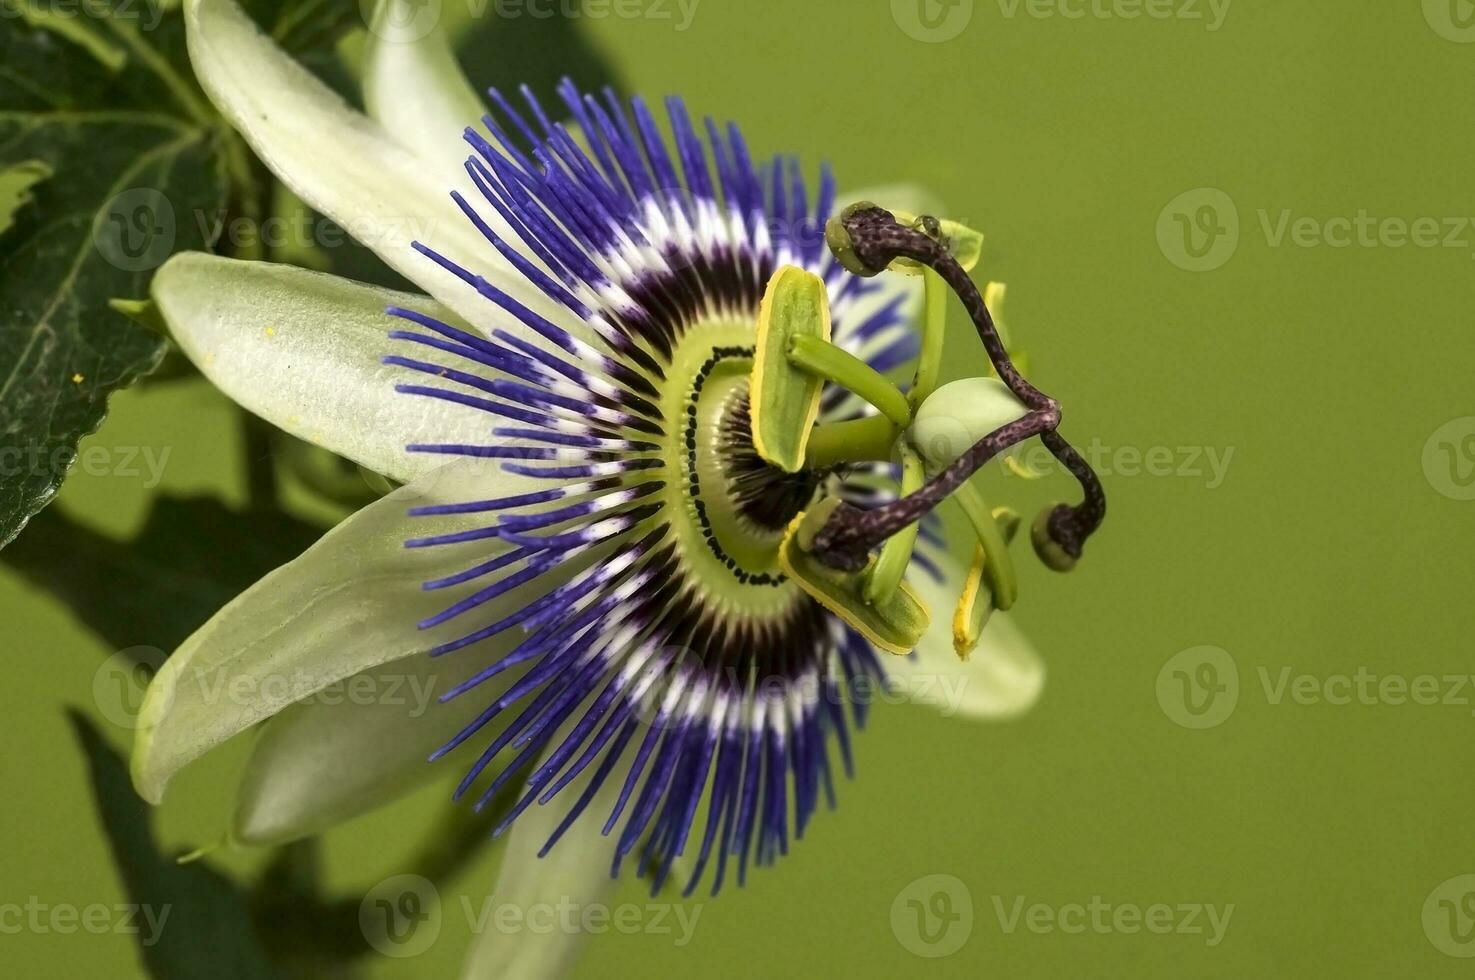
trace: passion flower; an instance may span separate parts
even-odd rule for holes
[[[958,681],[956,709],[981,718],[1015,715],[1038,697],[1044,668],[1005,612],[1018,592],[1007,548],[1019,519],[984,503],[969,476],[1015,441],[1038,434],[1075,470],[1055,405],[1017,373],[968,274],[981,238],[962,226],[897,211],[906,190],[877,191],[837,216],[837,187],[827,167],[813,184],[790,156],[756,161],[737,126],[693,122],[680,98],[666,101],[667,136],[647,103],[563,87],[557,116],[529,93],[520,107],[495,92],[485,117],[438,35],[376,42],[367,59],[367,117],[358,115],[274,47],[231,0],[188,0],[191,61],[212,100],[288,187],[356,235],[429,295],[397,294],[293,268],[186,253],[156,274],[152,296],[180,347],[219,388],[264,419],[403,484],[233,601],[178,649],[152,683],[141,717],[133,771],[141,795],[157,802],[175,771],[227,739],[264,721],[243,783],[233,834],[244,843],[276,843],[328,828],[457,765],[464,774],[454,794],[484,806],[504,787],[521,787],[496,831],[512,830],[496,893],[513,904],[573,896],[588,902],[628,863],[660,885],[679,867],[686,890],[720,885],[787,852],[851,764],[851,729],[866,717],[864,686],[942,677]],[[947,288],[962,296],[999,376],[937,388]],[[422,716],[395,702],[314,704],[311,696],[341,679],[409,676],[437,684],[438,703]],[[480,943],[469,972],[551,973],[568,957],[569,939],[527,935]],[[1087,503],[1048,512],[1035,544],[1061,567],[1100,520],[1099,488],[1087,473]],[[977,538],[969,568],[951,558],[934,512],[948,499],[959,502]],[[910,364],[915,376],[904,389],[890,378]]]

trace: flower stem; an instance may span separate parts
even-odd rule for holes
[[[958,488],[955,498],[971,524],[983,549],[985,561],[983,573],[993,596],[994,607],[1004,611],[1010,609],[1017,598],[1018,587],[1005,536],[984,499],[972,482],[966,482]]]
[[[898,588],[912,557],[920,525],[913,523],[886,540],[876,563],[872,568],[864,587],[864,599],[873,605],[888,602]],[[901,491],[904,495],[913,493],[922,487],[925,479],[923,463],[919,455],[903,441],[899,447],[902,468],[901,479]]]
[[[944,280],[934,271],[927,269],[923,272],[924,288],[924,315],[921,350],[915,379],[909,395],[910,402],[914,411],[938,386],[945,334],[947,289]]]

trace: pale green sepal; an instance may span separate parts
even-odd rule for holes
[[[462,137],[466,126],[477,127],[486,108],[456,60],[440,17],[427,27],[420,21],[427,16],[423,0],[381,0],[373,19],[363,63],[363,91],[368,114],[404,146],[436,162],[441,174],[455,174],[462,168],[470,150]]]
[[[590,766],[546,805],[533,804],[515,820],[508,834],[505,852],[486,906],[492,917],[477,929],[460,974],[462,980],[561,980],[569,975],[590,935],[585,929],[535,928],[497,929],[497,908],[508,907],[527,917],[532,909],[608,909],[619,881],[610,874],[617,837],[601,834],[604,818],[610,813],[628,774],[628,762],[610,772],[581,815],[543,856],[539,855],[576,800],[580,800],[598,766]],[[698,903],[674,909],[672,935],[687,935],[695,927],[703,906]],[[568,738],[578,720],[577,714],[550,739],[548,753]],[[627,860],[639,861],[637,854]]]
[[[504,473],[492,460],[453,462],[357,512],[328,533],[300,557],[271,573],[223,608],[174,652],[149,685],[139,715],[132,765],[135,786],[143,798],[158,803],[171,777],[182,767],[233,736],[293,704],[355,674],[414,655],[466,632],[456,620],[429,631],[415,625],[486,584],[485,579],[436,591],[423,590],[420,583],[455,573],[493,556],[508,545],[494,539],[424,548],[405,548],[407,537],[454,532],[486,523],[484,515],[408,519],[408,508],[494,497],[545,485],[536,479]],[[551,586],[541,579],[511,592],[479,611],[488,618],[525,604]],[[477,658],[480,647],[462,653]]]
[[[263,163],[300,198],[337,223],[393,268],[485,332],[501,326],[543,342],[481,295],[476,288],[413,249],[412,242],[419,241],[577,334],[584,332],[580,322],[541,292],[495,251],[449,196],[456,187],[473,200],[480,196],[461,166],[442,171],[432,159],[406,148],[369,117],[354,110],[303,66],[299,65],[266,36],[234,0],[184,0],[190,63],[211,101],[245,139]],[[488,208],[483,219],[507,241],[519,240],[495,211]]]
[[[432,765],[430,754],[446,744],[526,671],[511,669],[443,704],[439,697],[510,650],[526,637],[513,629],[479,646],[475,659],[414,655],[358,673],[304,701],[292,705],[262,724],[237,793],[232,833],[237,842],[254,845],[277,845],[318,833],[389,803],[439,777],[462,773],[486,742],[472,742]],[[481,730],[483,740],[494,739],[516,714],[506,711]],[[513,756],[496,758],[483,775],[487,779],[497,776]]]
[[[384,313],[387,306],[402,306],[465,327],[449,310],[422,296],[399,293],[285,265],[235,260],[201,253],[179,253],[157,272],[151,286],[152,298],[178,345],[203,374],[233,400],[285,431],[405,483],[445,463],[444,456],[406,451],[408,443],[486,443],[490,431],[485,413],[447,401],[396,392],[396,381],[431,383],[435,380],[381,361],[392,348],[387,332],[405,323]]]

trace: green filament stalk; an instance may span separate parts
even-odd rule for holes
[[[786,353],[790,363],[809,373],[845,388],[875,407],[893,423],[903,428],[911,423],[911,407],[900,389],[863,361],[846,351],[815,336],[795,335],[789,339]]]

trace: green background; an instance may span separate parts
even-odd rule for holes
[[[682,92],[697,112],[741,119],[754,149],[831,159],[847,187],[904,179],[934,186],[954,214],[989,234],[981,275],[1009,282],[1008,321],[1042,385],[1066,403],[1065,432],[1079,444],[1175,449],[1171,474],[1131,473],[1129,455],[1107,454],[1111,515],[1078,573],[1058,577],[1027,561],[1018,616],[1049,661],[1048,690],[1021,721],[980,726],[911,706],[883,706],[860,741],[858,775],[790,857],[703,907],[692,943],[677,949],[669,936],[602,936],[581,961],[578,975],[831,976],[1468,976],[1471,964],[1436,950],[1420,920],[1425,899],[1441,881],[1475,871],[1472,686],[1461,705],[1276,703],[1261,674],[1438,676],[1472,672],[1469,544],[1475,503],[1456,499],[1438,448],[1426,468],[1425,444],[1445,423],[1474,414],[1475,228],[1464,225],[1458,245],[1306,247],[1267,235],[1281,217],[1475,217],[1469,170],[1475,151],[1475,46],[1440,35],[1417,0],[1352,5],[1235,0],[1217,32],[1198,19],[1042,18],[994,0],[976,0],[956,37],[929,43],[905,32],[916,2],[701,0],[686,31],[672,18],[586,18],[582,26],[640,93]],[[94,671],[110,652],[57,603],[0,570],[7,662],[0,902],[126,902],[97,827],[82,762],[60,708],[90,703]],[[200,381],[121,395],[94,445],[170,450],[162,490],[242,489],[236,426],[224,400]],[[1005,932],[995,911],[1024,903],[1234,904],[1222,944],[1194,935]],[[439,786],[328,836],[333,882],[362,888],[394,870],[445,797]],[[1207,186],[1229,195],[1239,216],[1238,250],[1217,270],[1189,273],[1169,261],[1156,232],[1165,207],[1182,193]],[[956,876],[970,895],[974,919],[964,947],[947,958],[919,958],[893,933],[892,902],[912,881],[932,873]],[[1158,699],[1158,673],[1175,653],[1206,644],[1228,651],[1240,678],[1238,705],[1219,727],[1180,727]],[[0,962],[11,975],[134,975],[138,960],[127,936],[0,934]],[[219,836],[241,745],[181,777],[159,819],[165,841],[183,849]],[[140,479],[74,473],[56,506],[120,534],[138,526],[149,496]],[[384,976],[450,976],[464,949],[458,894],[442,893],[451,906],[440,941],[419,958],[376,967]],[[1043,486],[1005,480],[1001,493],[1034,505],[1074,490],[1057,476]],[[1179,452],[1177,446],[1233,453],[1222,484]],[[490,882],[494,855],[458,882],[474,903]],[[252,854],[222,854],[225,867],[254,867]],[[640,883],[626,882],[620,900],[644,901]],[[973,353],[958,329],[958,374]]]

